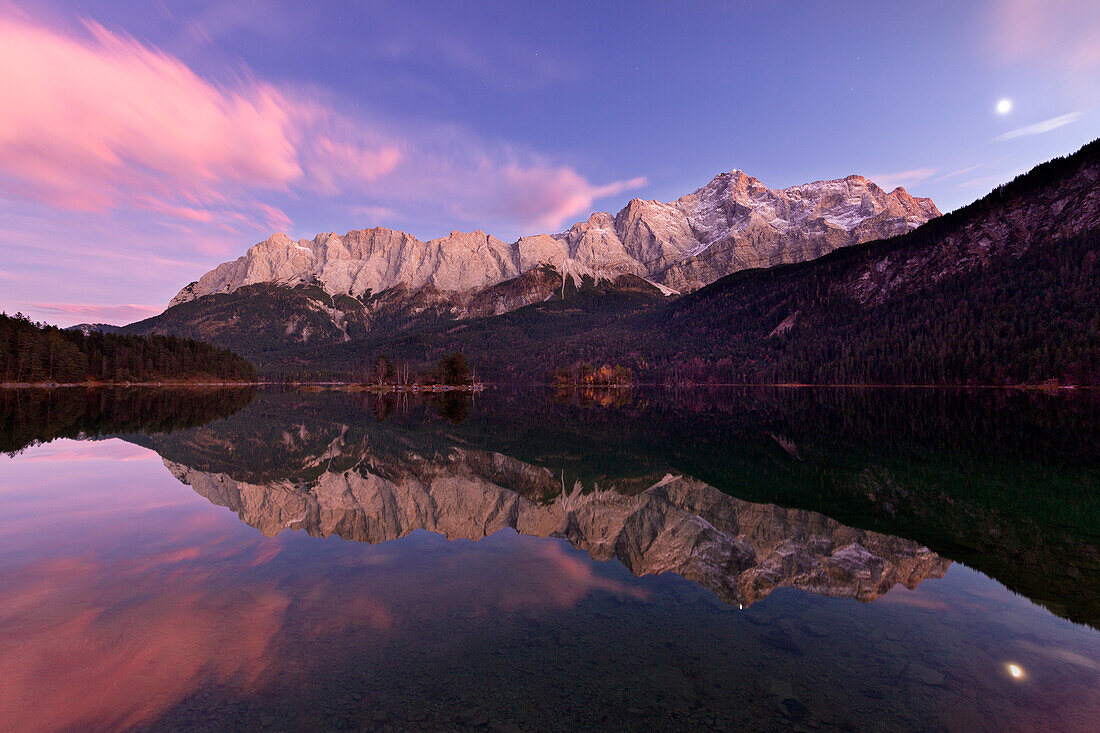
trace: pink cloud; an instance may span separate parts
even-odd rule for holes
[[[564,167],[551,168],[540,166],[526,167],[511,165],[500,170],[501,204],[504,209],[521,220],[545,228],[556,228],[571,218],[591,213],[595,201],[602,198],[618,195],[628,190],[639,188],[647,183],[646,179],[641,177],[600,186],[591,184],[574,170]]]
[[[68,303],[33,302],[21,304],[25,306],[30,306],[38,312],[64,317],[65,322],[73,321],[74,317],[78,318],[86,322],[108,322],[113,323],[134,321],[146,318],[163,311],[163,306],[139,304],[115,304],[111,305]]]
[[[899,186],[912,185],[927,180],[938,173],[938,169],[930,167],[919,168],[871,175],[867,177],[885,190],[892,190]]]
[[[257,204],[259,209],[264,218],[264,222],[268,228],[282,231],[290,227],[291,221],[290,217],[280,209],[266,204]]]
[[[455,213],[489,227],[495,222],[554,228],[570,217],[586,215],[595,200],[645,185],[642,177],[598,186],[570,167],[555,166],[533,156],[518,155],[509,147],[485,145],[451,128],[438,135],[449,149],[439,150],[424,130],[418,143],[404,125],[399,136],[339,113],[321,94],[290,91],[247,76],[228,86],[203,79],[177,57],[87,20],[82,34],[64,33],[18,15],[0,12],[0,96],[20,102],[9,106],[0,120],[0,185],[17,196],[41,201],[56,209],[98,212],[114,209],[141,209],[172,219],[236,231],[236,227],[289,229],[290,216],[258,198],[261,193],[364,197],[354,203],[396,209],[450,202]]]
[[[539,156],[521,156],[511,149],[487,146],[467,158],[455,158],[433,152],[419,152],[402,170],[402,175],[385,180],[379,191],[381,197],[389,194],[392,208],[398,208],[397,201],[413,202],[436,209],[443,205],[446,212],[471,225],[489,229],[495,223],[517,226],[526,234],[537,228],[555,230],[577,218],[586,218],[592,211],[597,200],[617,195],[646,185],[647,179],[639,177],[595,185],[571,167],[550,165]],[[472,141],[468,147],[476,152],[479,146]]]
[[[175,218],[197,222],[208,223],[214,219],[211,211],[188,206],[176,205],[148,196],[136,195],[132,198],[136,206],[157,213],[165,214]]]
[[[990,9],[994,32],[990,39],[990,51],[1000,60],[1011,63],[1030,62],[1076,70],[1096,69],[1100,65],[1100,4],[1094,0],[997,0]]]
[[[404,155],[397,146],[388,146],[377,149],[368,149],[347,142],[336,140],[322,134],[312,139],[309,171],[312,184],[320,192],[327,195],[334,195],[347,188],[347,184],[354,184],[358,182],[373,182],[394,170]]]
[[[383,206],[365,205],[353,206],[351,211],[355,216],[364,218],[369,222],[387,219],[390,219],[396,216],[396,212],[391,208]],[[3,277],[3,273],[0,273],[0,277]]]
[[[355,136],[335,140],[322,132],[334,124],[360,132],[329,109],[259,81],[246,79],[229,88],[203,79],[177,58],[88,20],[84,36],[66,34],[11,14],[0,15],[0,97],[15,101],[0,119],[0,184],[13,194],[43,202],[57,209],[101,212],[109,209],[138,208],[185,221],[211,223],[250,190],[280,192],[298,184],[335,194],[338,184],[327,170],[343,170],[348,179],[372,181],[393,169],[401,155],[394,146],[366,147]],[[287,228],[290,218],[268,205],[258,206],[261,220]],[[316,180],[308,180],[307,167]]]
[[[148,181],[169,182],[198,198],[224,181],[281,189],[302,174],[296,157],[287,99],[271,86],[255,83],[234,91],[221,89],[198,77],[180,61],[122,35],[114,35],[95,23],[87,23],[88,37],[70,37],[9,16],[0,20],[0,96],[15,101],[0,120],[0,144],[6,177],[24,193],[63,208],[101,210],[117,205],[127,193]]]

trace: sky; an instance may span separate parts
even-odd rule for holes
[[[1100,4],[1094,0],[994,0],[909,3],[681,0],[677,2],[394,2],[105,0],[0,2],[0,310],[62,325],[84,322],[127,323],[160,312],[180,288],[278,230],[296,238],[377,226],[401,229],[425,239],[478,228],[511,242],[523,234],[560,231],[595,211],[617,211],[633,197],[671,201],[702,186],[718,173],[740,168],[774,188],[856,174],[933,199],[943,212],[965,205],[1043,160],[1070,153],[1100,135]]]

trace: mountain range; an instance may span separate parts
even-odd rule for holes
[[[213,294],[232,292],[248,284],[271,283],[287,286],[316,283],[329,294],[359,297],[396,288],[415,290],[426,288],[448,293],[478,291],[518,277],[545,264],[564,274],[594,275],[607,280],[630,274],[661,285],[663,291],[692,291],[734,271],[813,259],[842,246],[887,237],[910,230],[941,213],[929,199],[914,199],[900,187],[888,193],[861,175],[775,190],[739,170],[716,176],[705,186],[670,203],[633,199],[616,215],[600,211],[562,233],[525,236],[510,244],[481,231],[457,232],[425,242],[409,234],[381,227],[352,231],[342,236],[329,232],[295,242],[280,232],[250,248],[242,258],[223,264],[181,290],[169,305],[175,305]]]
[[[812,259],[842,247],[908,231],[940,213],[929,199],[913,198],[900,187],[889,193],[860,175],[775,190],[739,170],[717,176],[705,186],[670,203],[634,199],[616,214],[598,212],[561,233],[526,236],[510,244],[483,232],[457,232],[425,242],[403,232],[378,227],[294,241],[281,232],[251,247],[243,257],[223,264],[182,288],[162,315],[129,326],[128,332],[184,334],[233,347],[252,358],[294,345],[330,344],[497,315],[567,295],[588,280],[595,286],[657,301],[695,290],[735,271]]]
[[[599,213],[559,234],[527,236],[509,244],[478,231],[424,242],[404,233],[378,228],[296,242],[277,234],[183,288],[163,314],[125,327],[126,333],[168,333],[202,339],[242,352],[269,375],[355,378],[378,355],[424,366],[455,350],[464,351],[484,377],[495,380],[543,381],[550,369],[583,363],[624,365],[641,381],[973,384],[1100,383],[1100,294],[1092,282],[1100,221],[1100,141],[1070,156],[1045,163],[963,209],[941,216],[930,200],[913,198],[900,188],[888,193],[858,175],[774,191],[740,171],[719,175],[704,187],[669,204],[634,200],[617,214]]]

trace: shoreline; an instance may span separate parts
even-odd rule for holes
[[[285,382],[281,381],[227,382],[162,381],[158,382],[91,382],[69,383],[39,382],[35,383],[17,382],[8,382],[0,383],[0,389],[108,389],[131,388],[170,388],[174,389],[207,388],[284,387],[330,389],[341,391],[376,392],[412,392],[482,391],[490,386],[483,383],[460,385],[427,384],[421,385],[372,385],[353,382]]]
[[[176,388],[241,387],[249,387],[273,385],[283,383],[265,382],[196,382],[192,381],[180,382],[104,382],[88,381],[90,382],[68,383],[42,382],[31,383],[19,382],[8,382],[0,383],[0,389],[54,389],[63,388],[67,389],[78,388],[91,389],[114,388],[143,388],[166,387]]]
[[[68,383],[40,382],[0,382],[0,389],[81,389],[156,388],[188,389],[193,388],[297,387],[331,388],[335,390],[353,392],[390,392],[409,393],[458,391],[479,392],[489,388],[504,386],[538,387],[561,390],[578,389],[619,390],[662,388],[667,389],[760,388],[808,389],[930,389],[963,390],[974,389],[987,390],[1058,391],[1097,390],[1100,385],[1023,384],[1011,385],[921,384],[781,383],[726,383],[704,384],[685,383],[679,384],[645,383],[626,385],[561,385],[534,382],[522,385],[483,383],[468,385],[373,385],[346,381],[302,382],[269,381],[235,382],[158,381],[154,382],[90,382]]]
[[[455,392],[480,392],[486,389],[487,385],[480,383],[465,385],[450,385],[436,384],[414,385],[375,385],[356,383],[298,383],[289,385],[303,388],[302,391],[318,392],[327,390],[354,393],[374,393],[378,394],[391,393],[409,394]]]

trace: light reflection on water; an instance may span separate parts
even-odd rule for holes
[[[84,443],[64,441],[33,448],[1,465],[0,492],[6,515],[0,529],[0,714],[13,730],[272,727],[417,728],[484,727],[595,728],[749,724],[780,729],[796,724],[863,729],[888,721],[891,728],[1088,730],[1100,714],[1100,641],[1096,632],[1055,617],[980,574],[958,565],[912,590],[899,586],[869,605],[783,588],[743,612],[720,602],[704,588],[670,574],[637,578],[616,562],[597,563],[562,540],[525,537],[507,529],[478,542],[447,540],[423,531],[376,546],[287,532],[269,540],[176,481],[150,451],[110,440]],[[1028,672],[1014,679],[1009,664]]]

